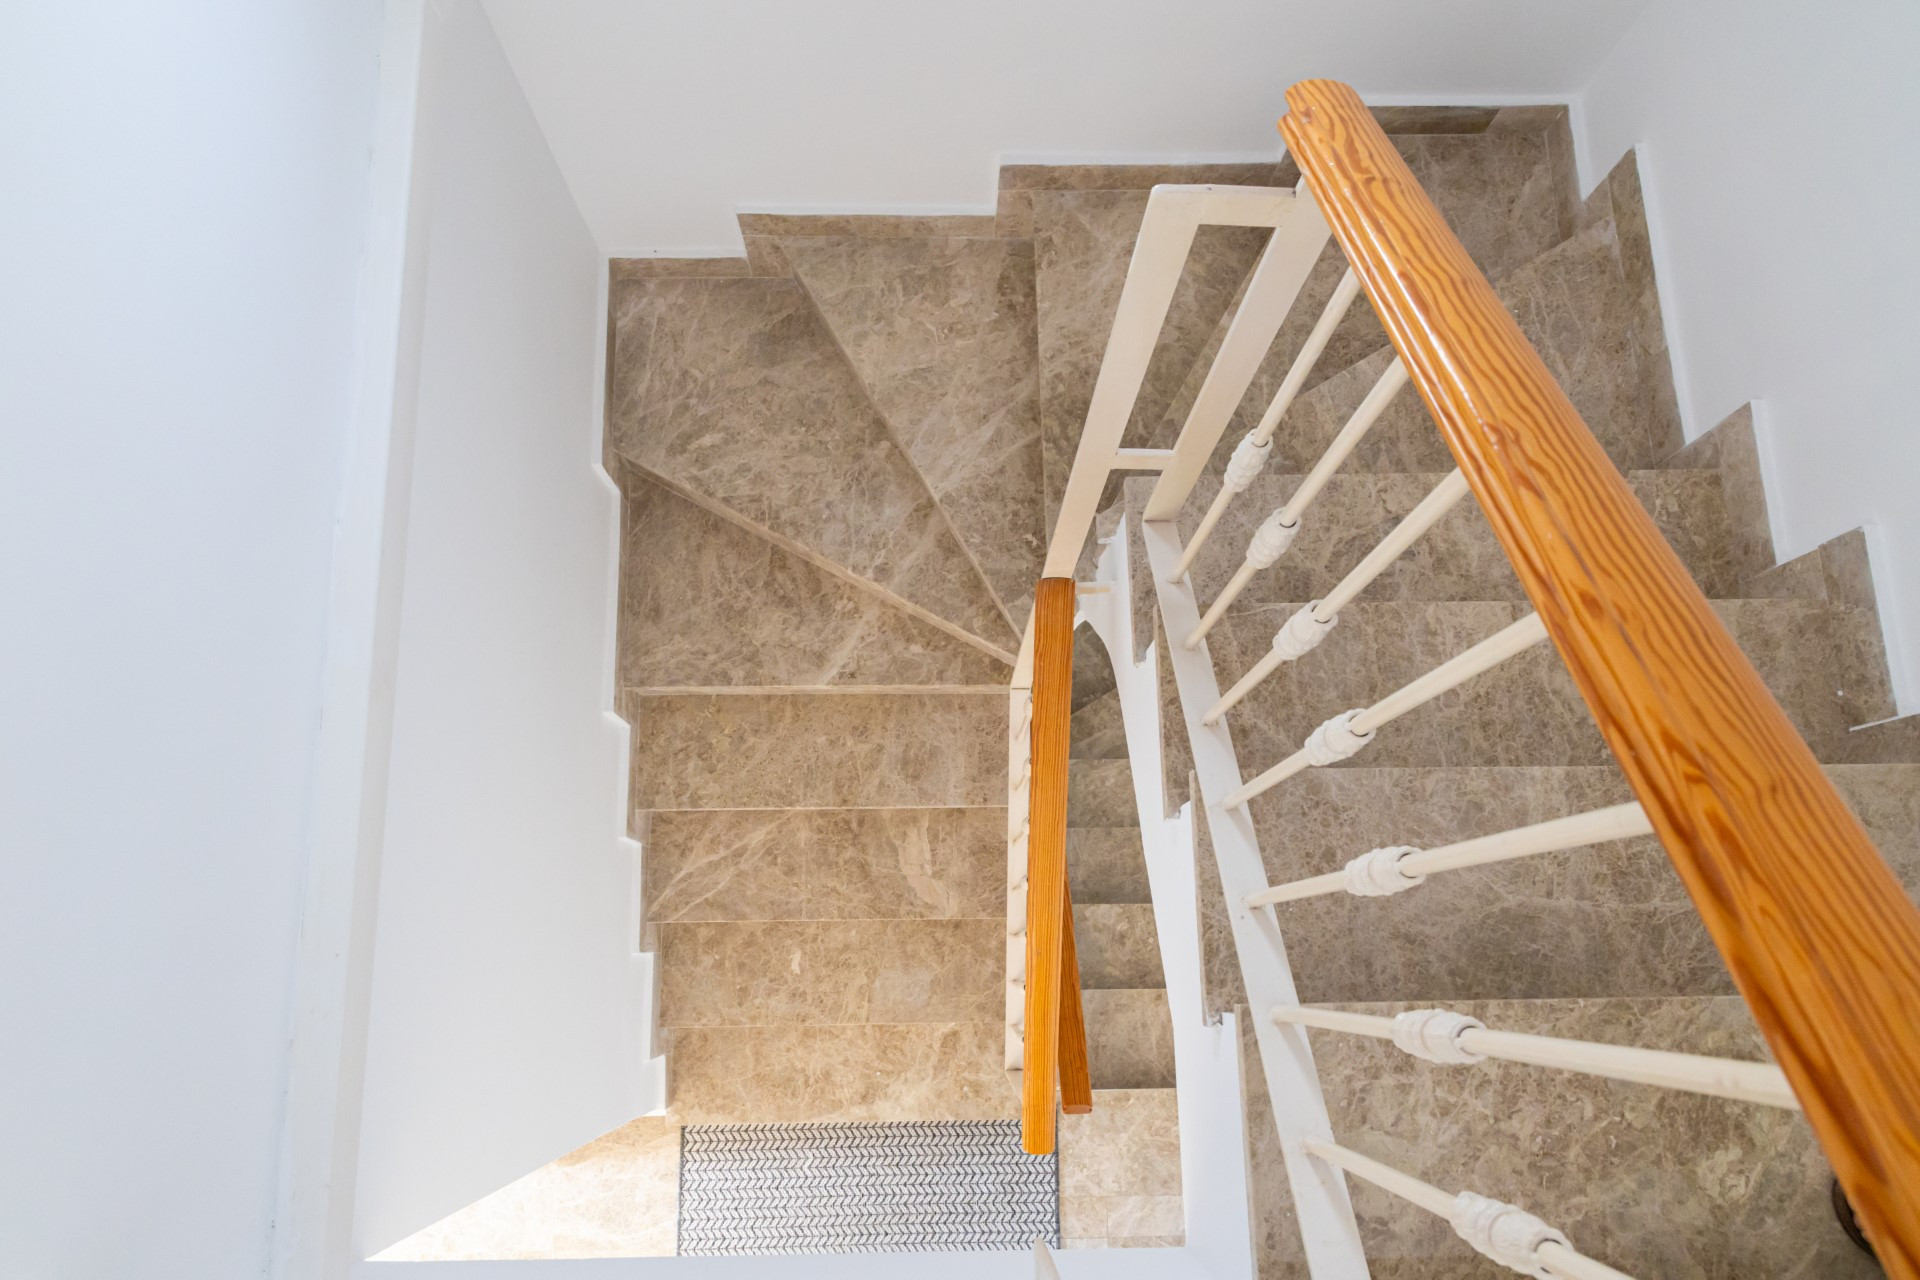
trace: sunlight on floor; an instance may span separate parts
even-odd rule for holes
[[[680,1146],[680,1127],[659,1116],[638,1119],[515,1181],[381,1252],[374,1261],[432,1261],[664,1256],[675,1254]]]

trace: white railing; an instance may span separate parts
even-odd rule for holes
[[[1351,271],[1341,280],[1258,424],[1235,448],[1218,491],[1183,546],[1174,525],[1329,234],[1306,186],[1297,190],[1157,187],[1149,202],[1046,561],[1047,576],[1073,576],[1109,476],[1123,470],[1159,472],[1140,530],[1167,635],[1177,638],[1170,660],[1227,903],[1243,983],[1254,1008],[1268,1011],[1253,1025],[1311,1271],[1316,1279],[1368,1274],[1342,1171],[1442,1216],[1480,1252],[1526,1274],[1618,1280],[1622,1273],[1575,1250],[1559,1232],[1512,1206],[1467,1192],[1449,1194],[1334,1142],[1307,1035],[1309,1029],[1384,1038],[1429,1063],[1464,1064],[1494,1059],[1788,1109],[1799,1106],[1782,1070],[1767,1064],[1500,1031],[1462,1014],[1432,1008],[1385,1017],[1300,1006],[1273,906],[1326,894],[1381,896],[1415,888],[1431,875],[1647,835],[1655,829],[1639,802],[1622,804],[1427,849],[1398,845],[1358,854],[1341,871],[1269,886],[1248,802],[1306,769],[1337,764],[1356,755],[1388,724],[1548,639],[1543,620],[1530,613],[1366,707],[1336,715],[1312,731],[1299,750],[1249,778],[1240,769],[1227,720],[1277,668],[1326,642],[1343,610],[1469,494],[1462,471],[1451,472],[1324,596],[1294,613],[1275,635],[1272,650],[1222,694],[1205,639],[1252,580],[1286,553],[1308,509],[1410,379],[1396,358],[1290,497],[1260,525],[1230,580],[1202,614],[1188,574],[1230,505],[1259,476],[1293,402],[1361,289]],[[1119,445],[1196,230],[1202,223],[1275,228],[1181,433],[1171,450],[1126,450]],[[1031,633],[1013,681],[1009,823],[1010,903],[1022,889],[1024,694],[1031,680]],[[1009,1065],[1019,1065],[1019,919],[1009,910]],[[1125,609],[1128,584],[1102,582]],[[1143,795],[1162,786],[1156,778],[1135,780]]]

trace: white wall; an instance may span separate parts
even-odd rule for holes
[[[610,713],[618,493],[599,468],[596,357],[603,346],[602,262],[478,5],[446,2],[427,6],[414,179],[412,251],[425,253],[420,283],[416,402],[411,405],[412,465],[357,1192],[357,1250],[364,1257],[656,1105],[647,1068],[648,962],[636,955],[634,846],[624,840],[624,734]]]
[[[307,789],[319,709],[332,519],[340,475],[380,36],[375,0],[70,4],[24,0],[0,7],[0,631],[0,1254],[8,1274],[43,1276],[250,1276],[264,1270],[272,1215]]]
[[[876,0],[807,5],[781,0],[720,0],[682,5],[619,0],[485,0],[559,162],[603,248],[694,255],[740,253],[735,208],[991,211],[999,159],[1273,157],[1285,86],[1309,75],[1347,79],[1367,94],[1419,101],[1564,98],[1582,83],[1647,0],[1546,4],[1533,0],[1214,0],[1200,5],[1156,0],[986,0],[940,9]]]
[[[1920,452],[1912,376],[1920,343],[1920,240],[1913,232],[1920,174],[1911,161],[1913,121],[1920,118],[1920,81],[1912,62],[1920,43],[1920,9],[1907,0],[1866,0],[1839,10],[1787,0],[1670,0],[1647,8],[1584,90],[1581,129],[1584,179],[1591,185],[1629,148],[1638,145],[1662,297],[1689,436],[1698,435],[1750,398],[1759,400],[1757,423],[1777,552],[1784,560],[1865,522],[1902,710],[1920,710]]]

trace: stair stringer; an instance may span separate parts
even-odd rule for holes
[[[1170,645],[1169,656],[1224,895],[1262,1068],[1284,1156],[1285,1166],[1309,1273],[1317,1280],[1364,1280],[1370,1274],[1343,1173],[1305,1153],[1302,1138],[1333,1139],[1329,1116],[1305,1028],[1278,1024],[1258,1011],[1300,1003],[1283,941],[1272,909],[1248,909],[1244,898],[1267,887],[1264,865],[1249,810],[1228,811],[1219,802],[1241,784],[1242,776],[1226,720],[1209,728],[1200,717],[1220,696],[1210,651],[1204,641],[1191,649]],[[1174,523],[1150,521],[1141,524],[1156,599],[1167,635],[1188,635],[1198,626],[1200,613],[1188,576],[1172,581],[1181,551]],[[1109,593],[1115,611],[1129,610],[1130,595]],[[1129,749],[1134,747],[1133,726],[1127,719]],[[1160,894],[1155,884],[1156,922]]]
[[[1158,658],[1151,646],[1141,662],[1134,662],[1129,545],[1125,522],[1103,542],[1092,591],[1084,587],[1077,622],[1087,624],[1105,645],[1113,665],[1172,1025],[1186,1249],[1207,1273],[1225,1280],[1257,1276],[1239,1032],[1232,1013],[1211,1024],[1206,1017],[1193,813],[1189,803],[1170,816],[1166,811]]]

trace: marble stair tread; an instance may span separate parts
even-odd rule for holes
[[[1618,236],[1611,220],[1602,220],[1498,280],[1495,289],[1609,456],[1623,470],[1654,468],[1667,453],[1666,424],[1656,405],[1662,380],[1634,341],[1638,299],[1622,272]],[[1303,474],[1310,469],[1395,357],[1384,345],[1348,366],[1319,362],[1333,372],[1294,402],[1276,433],[1270,468]],[[1356,449],[1345,468],[1359,471],[1444,472],[1453,466],[1453,457],[1415,389],[1408,387],[1398,394]],[[1258,421],[1286,369],[1282,362],[1269,382],[1256,378],[1210,460],[1209,471],[1222,472],[1238,440]]]
[[[816,237],[782,242],[783,251],[859,379],[1016,627],[1024,626],[1045,551],[1032,241],[973,237],[865,238]]]
[[[630,792],[632,810],[969,807],[1002,808],[1007,802],[1006,750],[1007,706],[1004,689],[967,693],[850,693],[627,695],[622,711],[634,728]]]
[[[683,922],[658,925],[659,1024],[668,1027],[721,1026],[763,1027],[995,1021],[1002,1015],[1005,923],[1002,917],[966,920],[844,920]]]
[[[1140,829],[1136,826],[1094,827],[1077,826],[1068,828],[1066,844],[1069,884],[1073,902],[1084,904],[1109,903],[1150,903],[1151,897]]]
[[[1358,898],[1339,893],[1275,907],[1302,1000],[1325,1001],[1396,998],[1434,1002],[1492,998],[1719,995],[1731,993],[1730,979],[1659,842],[1647,836],[1436,875],[1417,888],[1385,898]],[[1633,793],[1611,765],[1447,768],[1350,768],[1313,770],[1253,800],[1251,809],[1270,884],[1333,872],[1373,847],[1431,847],[1628,801]],[[1826,770],[1908,892],[1920,898],[1920,765],[1835,765]],[[1227,1008],[1245,999],[1217,887],[1201,907],[1209,1008]]]
[[[1171,1088],[1175,1082],[1172,1030],[1165,988],[1093,988],[1082,991],[1088,1034],[1089,1069],[1094,1089]]]
[[[1446,473],[1349,473],[1337,473],[1303,516],[1295,540],[1278,562],[1254,576],[1237,601],[1241,606],[1319,598],[1332,588],[1445,478]],[[1524,593],[1477,502],[1469,494],[1366,588],[1362,600],[1522,600]],[[1740,580],[1730,553],[1731,539],[1719,472],[1704,470],[1638,470],[1627,475],[1631,487],[1707,595],[1739,595]],[[1295,492],[1304,476],[1266,473],[1232,501],[1197,558],[1189,575],[1203,604],[1211,602],[1242,563],[1254,530]],[[1203,476],[1177,523],[1183,541],[1190,538],[1219,489],[1218,477]],[[1153,480],[1127,481],[1128,510],[1136,519],[1144,509]]]
[[[1502,1061],[1449,1069],[1418,1061],[1383,1041],[1315,1031],[1313,1049],[1334,1132],[1355,1149],[1445,1188],[1466,1188],[1518,1204],[1566,1233],[1576,1248],[1632,1275],[1675,1280],[1816,1276],[1863,1280],[1880,1273],[1844,1236],[1834,1219],[1827,1192],[1831,1174],[1801,1114]],[[1757,1060],[1765,1057],[1761,1039],[1737,996],[1471,1002],[1455,1006],[1499,1029]],[[1460,1278],[1511,1275],[1475,1253],[1441,1220],[1357,1180],[1349,1180],[1369,1265],[1382,1275]],[[1260,1274],[1279,1275],[1302,1260],[1279,1144],[1262,1080],[1251,1080],[1248,1122]],[[1401,1003],[1342,1006],[1384,1017],[1408,1007]]]
[[[1293,753],[1316,726],[1335,714],[1382,698],[1531,611],[1521,602],[1471,601],[1361,602],[1347,606],[1336,629],[1312,652],[1275,670],[1229,716],[1243,770],[1250,776]],[[1391,723],[1360,755],[1335,767],[1466,765],[1603,764],[1611,758],[1570,677],[1550,645],[1538,645]],[[1826,761],[1850,760],[1850,726],[1878,717],[1862,713],[1888,704],[1884,667],[1870,615],[1801,600],[1721,600],[1713,606],[1817,756]],[[1208,637],[1222,687],[1228,687],[1269,650],[1275,629],[1300,606],[1293,603],[1230,611]]]
[[[1068,780],[1068,827],[1128,827],[1137,830],[1139,825],[1138,814],[1133,791],[1130,765],[1125,758],[1117,759],[1078,759],[1070,761]]]
[[[1073,903],[1075,935],[1082,988],[1088,989],[1109,988],[1165,988],[1152,905],[1145,903]]]
[[[1071,722],[1070,756],[1075,759],[1126,759],[1126,742],[1117,691],[1109,691],[1073,711]]]
[[[1040,370],[1042,435],[1049,530],[1072,463],[1148,197],[1146,190],[1041,190],[1031,193]],[[1201,227],[1195,239],[1124,437],[1129,445],[1147,441],[1192,362],[1259,254],[1267,233],[1253,228]]]
[[[981,1022],[790,1026],[670,1028],[664,1032],[669,1064],[669,1112],[683,1123],[780,1123],[974,1120],[1012,1119],[1018,1116],[1017,1078],[1004,1070],[1005,1029],[998,1016]]]
[[[1060,1117],[1058,1136],[1060,1209],[1063,1247],[1072,1248],[1176,1246],[1184,1241],[1178,1112],[1173,1088],[1106,1089],[1095,1088],[1090,1113]]]
[[[884,595],[860,587],[641,476],[628,482],[624,504],[619,633],[619,679],[623,689],[688,689],[943,686],[1005,686],[1006,664],[890,602]]]
[[[711,509],[767,534],[833,572],[883,592],[958,636],[1005,655],[1019,639],[908,457],[897,445],[800,287],[793,279],[664,278],[624,281],[613,291],[609,426],[611,446],[623,459]]]
[[[1558,178],[1556,157],[1543,132],[1464,136],[1401,136],[1393,140],[1466,248],[1490,280],[1501,280],[1562,242],[1572,220],[1566,192]],[[1311,271],[1228,429],[1229,446],[1258,422],[1346,270],[1346,258],[1331,242]],[[1349,309],[1305,384],[1307,390],[1387,347],[1388,339],[1364,296]],[[1230,308],[1199,352],[1171,400],[1154,436],[1169,445],[1185,421],[1232,316]]]
[[[650,923],[709,921],[870,919],[979,919],[1004,917],[1006,901],[1006,813],[1000,808],[910,808],[669,811],[651,815],[644,860],[646,915]]]

